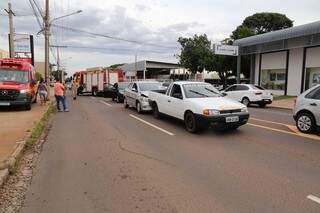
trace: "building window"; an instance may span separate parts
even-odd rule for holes
[[[320,84],[320,67],[316,68],[308,68],[306,69],[305,84],[305,90],[306,90],[318,84]]]
[[[261,86],[265,88],[266,89],[278,91],[280,91],[280,93],[284,92],[285,88],[286,70],[284,69],[272,69],[268,70],[261,70]]]

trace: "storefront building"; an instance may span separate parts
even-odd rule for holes
[[[259,85],[274,92],[274,94],[283,95],[290,95],[295,96],[309,88],[317,84],[320,84],[320,21],[304,25],[303,25],[259,35],[246,38],[235,41],[235,45],[239,45],[241,56],[250,56],[250,81],[255,84]]]

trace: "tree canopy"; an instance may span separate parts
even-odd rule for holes
[[[208,39],[206,34],[202,34],[204,35],[194,35],[194,37],[190,38],[186,38],[180,37],[178,40],[181,46],[181,53],[177,56],[180,60],[180,64],[191,71],[194,74],[198,72],[202,72],[207,66],[212,57],[211,41]]]
[[[234,40],[243,38],[251,36],[265,33],[277,30],[288,28],[293,26],[293,21],[286,16],[286,15],[278,13],[265,12],[263,13],[257,13],[253,15],[247,17],[240,26],[237,27],[235,31],[232,32],[231,38]]]

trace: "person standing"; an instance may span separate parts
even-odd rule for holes
[[[61,102],[63,107],[63,111],[67,112],[69,111],[66,106],[65,96],[64,92],[65,94],[65,88],[62,83],[61,84],[59,78],[54,85],[54,92],[56,100],[57,106],[58,111],[61,112],[62,112],[61,108],[60,107],[60,102]]]
[[[38,86],[38,91],[40,99],[40,104],[41,106],[46,105],[47,98],[48,94],[48,90],[42,78],[40,81],[40,84]]]
[[[72,92],[73,98],[75,101],[77,97],[78,83],[76,79],[74,79],[72,83]]]

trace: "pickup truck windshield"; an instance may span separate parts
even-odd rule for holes
[[[162,85],[160,84],[162,83],[140,83],[139,85],[140,91],[147,91],[158,90],[162,90],[164,89]]]
[[[194,98],[213,97],[221,97],[221,95],[218,90],[213,87],[212,85],[206,84],[184,84],[183,87],[185,94],[186,98]]]
[[[14,82],[23,83],[27,83],[29,79],[28,78],[28,72],[26,71],[12,70],[0,69],[0,82]]]

